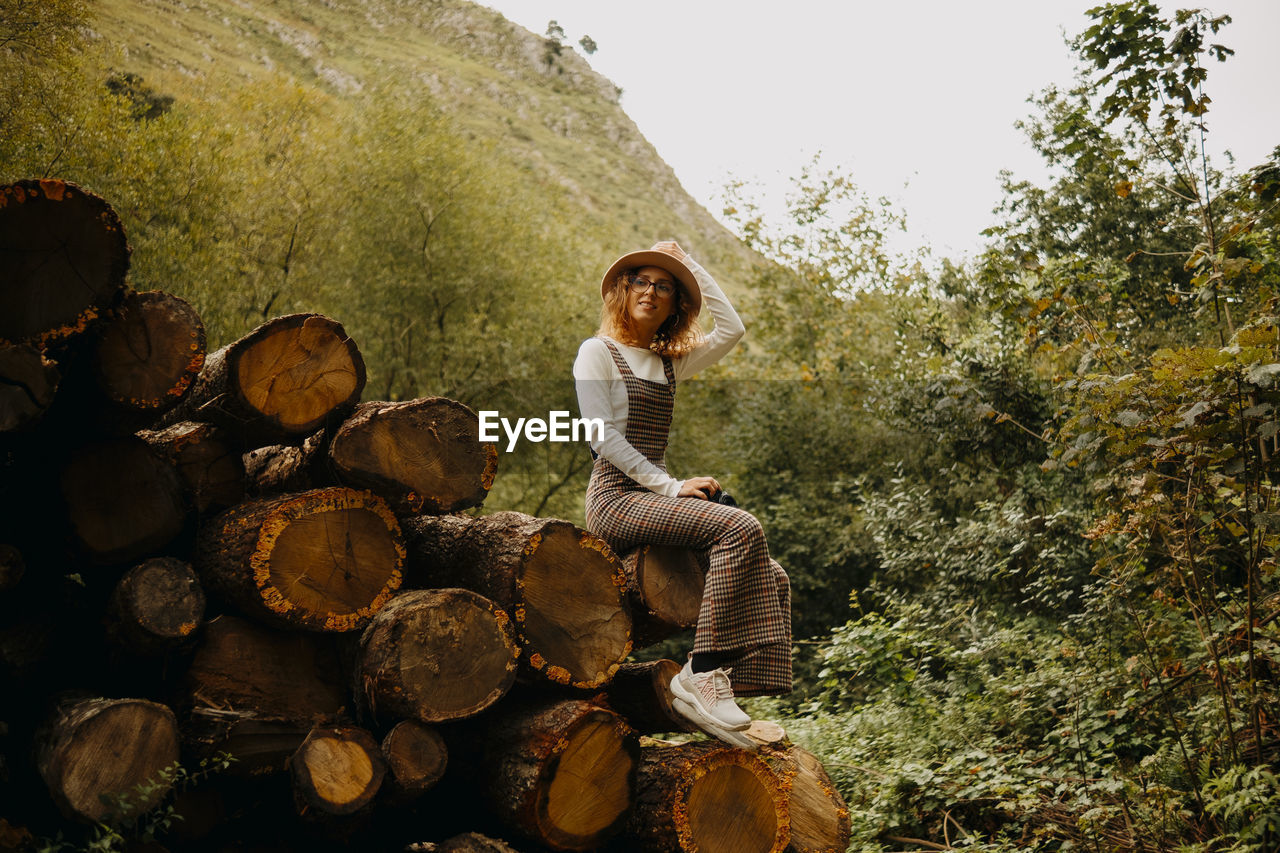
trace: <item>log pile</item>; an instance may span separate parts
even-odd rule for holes
[[[642,736],[683,730],[666,686],[679,666],[670,661],[628,663],[631,652],[693,625],[701,595],[703,555],[652,547],[622,557],[570,522],[507,512],[477,514],[496,476],[497,447],[480,442],[477,415],[463,404],[435,396],[400,402],[361,402],[366,365],[341,323],[316,314],[286,314],[209,354],[198,312],[176,296],[127,287],[129,251],[120,222],[105,201],[72,184],[46,179],[0,188],[0,542],[0,851],[36,849],[41,838],[93,839],[94,824],[110,824],[158,851],[307,850],[844,850],[848,814],[817,760],[765,728],[751,731],[761,747],[755,753],[696,738],[680,745]]]

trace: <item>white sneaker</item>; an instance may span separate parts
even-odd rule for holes
[[[750,726],[751,718],[736,705],[727,671],[723,669],[694,673],[687,661],[683,668],[671,681],[670,688],[673,694],[684,701],[701,720],[691,718],[691,722],[703,727],[703,722],[714,727],[731,731],[740,731]]]
[[[672,708],[681,716],[697,726],[699,730],[716,738],[732,746],[751,751],[757,751],[760,744],[738,731],[733,731],[705,722],[705,717],[698,714],[693,706],[677,696],[672,698]]]

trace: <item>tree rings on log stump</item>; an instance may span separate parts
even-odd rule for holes
[[[0,343],[29,343],[43,348],[84,332],[94,320],[114,305],[123,291],[129,260],[129,249],[120,220],[107,202],[75,185],[58,180],[21,181],[0,188],[0,269],[5,270],[4,283],[0,288]]]
[[[786,790],[774,772],[754,753],[709,742],[642,747],[635,807],[627,823],[627,835],[638,849],[663,853],[670,851],[697,851],[701,853],[783,853],[789,841],[789,819]]]
[[[15,431],[32,425],[37,422],[53,402],[60,380],[60,374],[56,365],[39,350],[29,345],[2,344],[0,348],[0,432]]]
[[[567,700],[545,705],[511,708],[502,705],[491,719],[476,721],[484,724],[484,758],[474,770],[491,810],[505,823],[540,844],[559,850],[591,850],[619,831],[632,802],[639,749],[634,733],[613,713],[581,700]]]
[[[213,420],[236,435],[241,442],[253,446],[299,439],[346,415],[357,403],[366,381],[365,365],[358,348],[339,323],[317,314],[293,314],[273,319],[244,337],[210,354],[188,398],[168,420]]]
[[[189,644],[203,619],[205,597],[194,571],[188,563],[172,558],[161,557],[148,560],[126,572],[115,586],[109,605],[109,624],[115,637],[132,651],[144,655],[164,654]]]
[[[137,437],[104,440],[82,448],[72,456],[63,469],[60,481],[63,498],[68,510],[73,534],[84,552],[96,563],[106,564],[130,561],[153,553],[168,543],[184,528],[187,512],[183,484],[176,468]]]
[[[207,588],[240,607],[243,613],[280,625],[318,631],[341,632],[363,629],[400,586],[405,552],[398,523],[385,502],[371,493],[335,487],[243,503],[215,517],[201,528],[196,547],[196,565]]]
[[[361,638],[356,688],[375,716],[407,717],[424,722],[441,722],[469,717],[497,702],[514,683],[519,652],[507,614],[492,601],[467,589],[414,590],[397,596],[375,616]]]
[[[623,664],[605,689],[609,707],[617,713],[637,732],[648,735],[658,733],[680,731],[697,731],[695,727],[677,714],[672,706],[671,680],[681,671],[681,665],[667,658],[653,661]]]
[[[409,719],[398,722],[384,738],[381,745],[383,755],[391,772],[390,787],[394,788],[397,799],[402,801],[414,798],[433,787],[443,776],[447,767],[448,753],[444,739],[434,728],[414,719]]]
[[[367,488],[385,498],[398,514],[447,513],[482,504],[492,485],[497,465],[497,446],[479,441],[479,422],[476,413],[463,404],[441,397],[431,397],[396,403],[372,402],[361,404],[337,431],[328,453],[340,482],[350,486]]]
[[[176,719],[168,707],[140,699],[113,699],[93,698],[60,706],[38,737],[37,767],[56,803],[66,816],[91,822],[132,817],[155,805],[167,792],[173,779],[162,772],[179,762],[179,744]],[[127,797],[127,806],[122,805],[120,797]],[[140,786],[150,789],[144,794]]]
[[[183,299],[160,291],[129,294],[107,322],[103,323],[95,342],[93,364],[97,386],[108,401],[125,410],[157,416],[177,404],[188,391],[202,369],[206,355],[205,327],[196,311]]]
[[[209,423],[183,421],[159,431],[139,431],[137,435],[174,464],[180,475],[196,511],[202,513],[221,510],[235,505],[244,499],[246,475],[242,454],[234,448],[223,430]]]
[[[289,761],[295,804],[301,816],[322,819],[327,816],[349,816],[369,806],[380,787],[386,772],[386,764],[378,745],[369,732],[353,726],[318,725],[311,731]]]
[[[511,614],[522,649],[522,661],[533,674],[556,684],[595,689],[608,681],[631,650],[632,622],[620,563],[603,540],[564,520],[537,518],[516,512],[501,512],[475,519],[461,516],[422,516],[405,520],[416,586],[458,586],[474,590],[494,600]]]
[[[661,641],[687,628],[695,627],[702,602],[708,566],[706,553],[683,547],[647,544],[630,551],[621,557],[628,584],[628,589],[635,619],[635,648],[642,648]]]

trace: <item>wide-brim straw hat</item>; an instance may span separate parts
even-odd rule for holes
[[[695,316],[699,313],[702,300],[701,293],[696,278],[687,265],[667,252],[655,248],[631,252],[620,257],[608,269],[601,280],[601,294],[604,298],[620,273],[626,270],[649,266],[657,267],[666,271],[683,285],[685,298],[691,307],[691,314]]]

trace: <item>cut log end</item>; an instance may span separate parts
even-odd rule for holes
[[[581,688],[599,687],[611,679],[632,648],[632,620],[625,598],[625,583],[619,562],[602,540],[566,522],[550,521],[529,541],[519,582],[522,593],[522,606],[516,618],[530,648],[536,650],[529,658],[529,665],[552,681]]]
[[[634,780],[635,763],[616,717],[602,711],[586,716],[563,738],[563,750],[548,788],[545,804],[540,804],[539,818],[543,825],[544,837],[554,844],[571,850],[592,848],[620,819],[630,806]]]
[[[121,306],[103,326],[96,342],[94,368],[97,384],[107,399],[120,406],[134,411],[159,414],[177,404],[192,386],[205,361],[206,341],[203,323],[193,308],[182,299],[159,291],[129,294]]]
[[[302,816],[350,815],[363,809],[370,804],[380,787],[386,771],[386,765],[377,744],[368,732],[352,726],[316,726],[289,761],[296,803]]]
[[[398,792],[404,796],[416,796],[430,789],[443,777],[448,764],[448,754],[444,739],[434,728],[416,720],[402,720],[393,727],[382,742],[382,751],[391,771],[391,777]]]
[[[185,562],[171,558],[153,558],[129,570],[117,584],[113,593],[110,610],[113,624],[124,642],[138,653],[162,652],[182,645],[190,639],[203,619],[205,597],[193,569]]]

